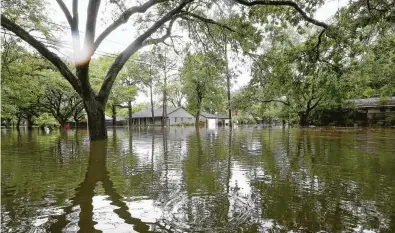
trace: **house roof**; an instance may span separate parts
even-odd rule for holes
[[[116,119],[117,123],[119,121],[124,121],[128,119],[128,117],[117,116]],[[112,121],[113,117],[112,119],[112,116],[105,115],[105,120],[108,121]]]
[[[206,118],[210,118],[221,119],[229,119],[229,117],[225,115],[217,115],[205,112],[201,112],[203,113],[200,113],[200,115]]]
[[[220,119],[229,119],[229,116],[225,115],[221,115],[217,117]]]
[[[359,108],[378,107],[391,106],[395,106],[395,96],[391,96],[393,97],[383,98],[374,98],[356,99],[351,99],[346,101],[346,103],[351,103],[355,105],[355,107]]]
[[[206,118],[217,118],[219,117],[215,115],[210,113],[205,112],[201,112],[200,115]]]
[[[172,113],[179,112],[178,110],[182,109],[181,113],[177,114],[178,115],[174,117],[193,117],[192,115],[185,111],[186,110],[180,107],[168,107],[166,108],[167,112],[167,116],[171,116]],[[132,116],[132,118],[147,118],[152,117],[151,108],[148,108],[135,113]],[[161,105],[161,107],[154,109],[154,117],[162,117],[163,112],[163,108]]]

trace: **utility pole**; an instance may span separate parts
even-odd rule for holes
[[[233,125],[232,120],[231,100],[230,89],[230,80],[229,67],[227,53],[227,39],[225,35],[224,38],[224,50],[225,54],[226,68],[227,88],[227,91],[228,107],[229,126],[231,129]]]

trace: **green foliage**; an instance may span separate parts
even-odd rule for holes
[[[59,122],[51,115],[48,113],[42,113],[36,120],[36,122],[38,126],[59,126]]]
[[[248,88],[244,92],[244,102],[250,100],[254,100],[258,103],[260,102],[265,110],[260,112],[260,117],[277,117],[291,121],[298,115],[302,124],[308,124],[308,119],[315,109],[322,108],[331,108],[340,106],[346,99],[354,95],[352,87],[355,83],[355,79],[351,76],[344,75],[333,68],[333,61],[324,61],[316,60],[313,53],[311,55],[311,48],[309,42],[301,43],[291,35],[287,35],[279,32],[272,43],[273,47],[255,61],[253,67],[253,77]],[[267,103],[280,103],[284,105],[280,108],[275,105],[267,105]]]
[[[213,53],[197,53],[197,54],[186,57],[184,64],[180,72],[184,91],[186,93],[188,105],[187,107],[189,111],[195,113],[200,112],[203,105],[203,101],[206,101],[207,105],[211,105],[212,103],[219,104],[223,104],[223,99],[221,96],[221,92],[223,97],[224,89],[223,74],[225,70],[225,62]]]

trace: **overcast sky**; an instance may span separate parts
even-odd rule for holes
[[[108,36],[101,44],[97,51],[98,56],[108,53],[112,54],[116,54],[123,50],[127,45],[131,43],[136,36],[134,32],[136,31],[131,22],[130,22],[120,27]],[[250,79],[250,64],[249,59],[244,59],[248,61],[244,65],[240,66],[241,63],[240,58],[238,58],[229,60],[231,69],[232,68],[238,67],[239,72],[232,86],[233,90],[239,89],[242,86],[246,85]],[[321,21],[328,22],[331,17],[337,12],[337,10],[347,4],[347,0],[329,0],[319,9],[313,17]],[[68,25],[62,12],[55,1],[51,1],[51,17],[57,24]],[[96,36],[102,32],[111,20],[107,18],[112,14],[108,11],[102,3],[99,16],[106,16],[107,22],[103,23],[102,20],[98,21],[96,31]],[[87,1],[79,1],[79,11],[81,36],[83,36],[83,32],[85,28]],[[71,47],[71,37],[69,31],[65,29],[65,34],[60,38],[67,43],[66,47]],[[134,103],[148,102],[148,97],[141,92]],[[68,56],[71,60],[72,56],[72,50],[69,48],[64,48],[60,50],[64,56]],[[66,4],[71,11],[71,0],[65,0]],[[180,34],[179,30],[172,33],[175,34]],[[230,57],[238,57],[234,54],[231,54]]]

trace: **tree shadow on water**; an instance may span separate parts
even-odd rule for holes
[[[93,221],[93,198],[95,194],[94,190],[98,182],[102,182],[105,194],[107,195],[112,204],[119,208],[113,210],[116,215],[125,221],[125,223],[133,225],[133,230],[137,232],[154,232],[150,230],[150,226],[154,226],[163,230],[166,232],[170,232],[169,230],[155,222],[150,223],[144,222],[137,218],[132,217],[125,202],[122,201],[123,197],[115,189],[106,166],[107,148],[108,140],[90,141],[90,148],[88,168],[83,181],[75,190],[76,192],[75,197],[71,199],[71,205],[63,208],[64,211],[62,215],[54,216],[53,219],[56,220],[49,228],[49,232],[62,232],[62,231],[70,221],[65,217],[73,212],[73,207],[80,205],[80,211],[78,223],[79,228],[79,232],[87,233],[90,232],[102,232],[94,228],[97,222]]]

